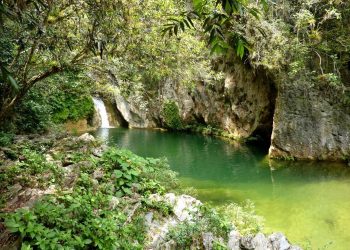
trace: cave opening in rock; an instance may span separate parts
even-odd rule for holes
[[[201,114],[195,114],[194,117],[197,124],[200,125],[206,126],[207,125],[204,118]]]
[[[269,96],[270,102],[269,106],[266,109],[266,114],[252,134],[246,143],[251,144],[257,146],[267,152],[268,152],[269,149],[271,144],[271,140],[273,129],[273,121],[275,112],[275,108],[277,95],[277,90],[273,82],[272,84],[271,82],[270,87]]]
[[[115,108],[114,110],[117,122],[118,122],[120,127],[127,128],[129,128],[129,124],[128,121],[126,121],[122,114],[118,109],[119,108]]]

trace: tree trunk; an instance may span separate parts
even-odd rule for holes
[[[22,88],[20,90],[12,99],[12,101],[9,97],[9,101],[2,104],[2,106],[0,109],[0,125],[6,123],[11,119],[14,114],[13,112],[12,112],[17,105],[22,101],[25,96],[29,91],[35,84],[36,83],[52,75],[63,71],[63,68],[55,66],[53,67],[47,71],[40,74],[32,78],[27,82],[21,84]]]

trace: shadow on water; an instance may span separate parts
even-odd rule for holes
[[[112,145],[116,145],[127,148],[142,156],[153,157],[167,157],[172,169],[178,172],[180,180],[183,185],[196,188],[198,192],[198,198],[216,205],[233,202],[240,202],[249,199],[255,202],[257,213],[266,218],[265,232],[282,231],[293,241],[301,243],[310,242],[312,249],[322,248],[326,244],[333,242],[330,249],[350,249],[350,234],[347,233],[350,226],[350,169],[341,164],[318,162],[287,162],[268,160],[264,149],[251,145],[247,146],[236,143],[230,143],[216,138],[193,134],[173,133],[150,130],[127,129],[117,128],[113,129],[99,129],[95,134]]]

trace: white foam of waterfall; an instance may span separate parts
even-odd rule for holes
[[[102,99],[95,97],[93,97],[93,100],[95,107],[99,114],[101,118],[101,128],[111,128],[110,124],[109,123],[107,111],[104,103]]]

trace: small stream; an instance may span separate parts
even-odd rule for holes
[[[116,145],[127,148],[142,156],[155,157],[167,157],[172,169],[178,172],[182,185],[197,188],[199,199],[217,205],[233,202],[239,203],[249,199],[254,202],[258,214],[266,218],[265,227],[265,233],[280,231],[285,233],[290,240],[310,249],[324,249],[326,245],[330,244],[327,249],[345,250],[350,248],[350,168],[333,163],[273,162],[267,161],[266,152],[256,147],[249,147],[236,144],[232,144],[216,138],[193,134],[173,133],[149,130],[115,128],[111,129],[100,129],[95,132],[97,136],[107,141],[109,145]]]

